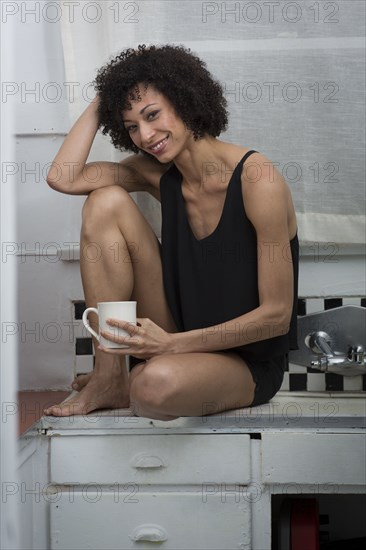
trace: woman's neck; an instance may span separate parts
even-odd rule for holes
[[[179,171],[182,175],[184,183],[192,188],[196,187],[199,189],[209,177],[213,177],[216,173],[219,178],[219,173],[223,157],[224,157],[223,150],[229,145],[213,137],[205,137],[199,140],[194,141],[185,148],[173,161]]]

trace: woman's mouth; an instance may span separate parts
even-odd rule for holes
[[[149,147],[149,150],[155,154],[158,154],[162,152],[166,145],[168,138],[168,136],[167,136],[161,140],[153,145]]]

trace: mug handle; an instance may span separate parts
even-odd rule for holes
[[[82,318],[83,323],[86,329],[100,342],[100,336],[91,328],[88,320],[88,316],[89,312],[93,312],[97,314],[98,316],[98,311],[97,309],[93,307],[88,307],[84,312]]]

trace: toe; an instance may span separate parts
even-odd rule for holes
[[[78,396],[78,399],[75,397],[79,395],[74,390],[64,401],[60,403],[44,409],[44,414],[47,416],[69,416],[77,414],[84,414],[80,410],[82,407]]]
[[[64,404],[56,405],[45,410],[45,415],[48,416],[70,416],[80,414],[78,410],[80,406],[76,403],[66,403]]]
[[[77,375],[72,384],[72,388],[75,390],[80,391],[89,381],[91,379],[92,373],[87,373],[89,374],[81,374]]]
[[[59,405],[55,405],[44,410],[44,415],[49,416],[60,416],[61,414],[61,408]]]

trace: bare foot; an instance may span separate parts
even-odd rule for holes
[[[105,356],[103,359],[103,364],[96,365],[94,371],[90,374],[89,378],[78,394],[57,405],[52,406],[44,410],[44,415],[57,416],[85,415],[94,410],[99,409],[106,409],[127,408],[129,405],[129,383],[126,369],[124,365],[124,361],[115,356]]]

